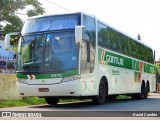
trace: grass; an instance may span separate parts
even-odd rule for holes
[[[10,100],[0,101],[0,108],[12,107],[19,106],[35,105],[44,104],[46,103],[44,98],[30,97],[27,98],[18,100]]]
[[[17,100],[10,100],[0,101],[0,108],[5,108],[9,107],[22,106],[35,105],[46,104],[45,99],[44,98],[32,97],[28,97],[28,98]],[[79,99],[62,99],[61,98],[60,103],[68,102],[70,102],[81,101]]]
[[[9,107],[22,106],[35,105],[46,104],[45,99],[44,98],[32,97],[28,97],[28,98],[17,100],[10,100],[0,101],[0,108],[5,108]],[[60,103],[68,102],[70,102],[81,101],[79,99],[62,99],[61,98]],[[117,99],[121,99],[130,98],[129,96],[121,95],[117,97]]]
[[[123,95],[119,95],[118,97],[117,95],[117,99],[127,99],[131,98],[131,96]]]

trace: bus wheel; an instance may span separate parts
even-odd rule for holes
[[[60,99],[59,98],[51,97],[46,97],[45,100],[47,104],[52,105],[56,105],[59,101]]]
[[[142,82],[141,89],[141,93],[139,93],[138,97],[139,95],[139,99],[144,99],[146,91],[146,88],[144,84]]]
[[[92,99],[92,102],[95,104],[99,105],[104,104],[106,100],[106,96],[107,92],[106,90],[107,90],[105,83],[102,79],[100,82],[99,89],[99,95],[98,96],[94,96]]]
[[[144,99],[147,99],[148,97],[149,87],[147,83],[145,89]]]
[[[146,91],[145,89],[147,88],[145,86],[142,82],[141,89],[141,93],[139,93],[136,95],[136,99],[144,99]]]

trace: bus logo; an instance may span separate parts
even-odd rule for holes
[[[101,56],[101,63],[104,64],[111,64],[123,66],[124,64],[124,59],[120,56],[115,56],[113,53],[107,52],[103,50],[102,49]]]
[[[36,78],[35,75],[29,74],[31,75],[27,75],[28,79],[28,80],[32,80]]]

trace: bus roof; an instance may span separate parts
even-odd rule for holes
[[[68,15],[81,14],[81,12],[76,12],[74,13],[70,13],[58,14],[54,14],[46,15],[42,15],[30,17],[27,19],[26,20],[34,19],[46,17],[57,16]]]

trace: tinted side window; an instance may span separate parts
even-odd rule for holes
[[[103,47],[117,52],[129,56],[151,63],[155,63],[154,62],[153,54],[151,49],[143,45],[138,42],[137,42],[130,38],[111,28],[99,22],[98,23],[98,45],[99,45]]]
[[[98,44],[103,47],[111,49],[111,44],[110,37],[109,28],[105,25],[98,22]]]
[[[92,18],[88,16],[84,15],[83,18],[83,23],[85,27],[83,30],[83,40],[90,41],[93,43],[94,42],[95,44],[96,36],[96,31],[95,20]]]

